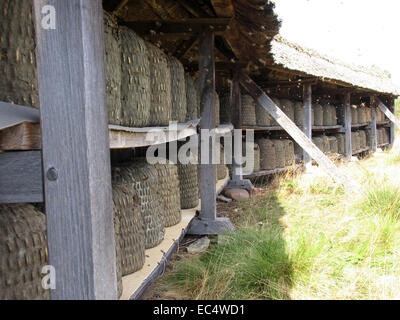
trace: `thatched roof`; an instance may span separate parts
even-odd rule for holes
[[[272,40],[270,55],[274,65],[290,71],[296,71],[304,75],[309,76],[317,77],[323,80],[336,82],[345,86],[352,86],[380,93],[388,94],[396,96],[400,96],[400,88],[393,83],[388,76],[375,70],[359,66],[346,64],[336,59],[329,58],[316,52],[316,51],[304,48],[302,46],[289,42],[278,35]]]

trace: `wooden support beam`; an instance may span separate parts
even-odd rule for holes
[[[40,124],[39,123],[23,122],[21,124],[1,130],[0,133],[0,150],[40,150],[42,147]]]
[[[0,203],[36,203],[43,202],[43,186],[42,163],[41,151],[30,151],[28,152],[4,152],[0,153]]]
[[[191,50],[196,42],[197,42],[198,38],[197,36],[193,36],[188,40],[183,41],[180,46],[178,46],[173,55],[177,58],[180,59],[185,56],[185,54]],[[197,66],[198,68],[198,65]]]
[[[378,105],[378,106],[381,111],[386,115],[386,117],[400,129],[400,120],[396,118],[394,114],[391,111],[386,105],[382,103],[382,101],[377,98],[376,97]]]
[[[195,1],[189,0],[178,0],[178,3],[192,15],[197,18],[202,17],[208,17],[209,15],[197,2],[196,0]]]
[[[226,18],[202,18],[200,19],[170,20],[158,21],[143,21],[125,22],[124,25],[128,26],[137,32],[142,35],[151,34],[176,34],[197,35],[204,31],[220,32],[224,32],[226,28],[230,21],[230,19]]]
[[[194,220],[189,230],[189,234],[203,235],[207,234],[209,235],[222,233],[233,229],[233,226],[228,219],[216,218],[216,192],[215,188],[216,180],[216,164],[212,163],[212,156],[214,144],[212,137],[207,137],[207,141],[203,143],[208,145],[208,164],[200,163],[199,168],[200,181],[201,209],[200,215]],[[202,130],[210,130],[215,129],[215,78],[214,33],[211,31],[201,33],[199,41],[199,86],[201,101],[201,119],[200,126]],[[205,150],[201,149],[201,159]],[[204,139],[202,135],[200,141]]]
[[[288,117],[266,94],[251,78],[240,72],[240,83],[255,100],[257,102],[275,119],[278,123],[318,164],[329,175],[338,183],[348,187],[351,185],[338,169],[332,161],[301,131],[294,122],[289,119]]]
[[[241,69],[246,68],[248,64],[247,62],[237,61],[239,62],[229,62],[221,61],[215,63],[215,70],[218,71],[233,71],[238,68]],[[185,69],[188,71],[198,71],[198,64],[194,64],[190,63],[192,64],[185,64]]]
[[[49,250],[49,262],[56,270],[56,289],[51,291],[51,299],[117,299],[117,289],[114,229],[111,190],[110,158],[105,90],[103,16],[101,0],[34,0],[34,11],[36,34],[37,58],[43,152],[43,163],[48,242]],[[42,28],[43,8],[49,5],[55,8],[56,16],[55,29]]]
[[[349,160],[351,159],[352,155],[352,144],[351,135],[352,127],[351,106],[351,94],[348,90],[344,95],[344,117],[345,139],[345,157]]]
[[[376,111],[376,103],[375,96],[372,95],[370,98],[371,118],[371,122],[370,127],[371,131],[370,138],[371,151],[373,152],[376,152],[377,148],[377,130]]]
[[[303,97],[304,119],[303,133],[311,140],[312,138],[312,85],[310,84],[306,84],[304,85],[303,86]],[[310,167],[312,164],[310,155],[305,151],[303,151],[303,158],[304,164],[306,168]]]

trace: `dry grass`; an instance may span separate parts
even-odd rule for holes
[[[169,288],[190,299],[400,299],[400,197],[400,148],[397,144],[390,152],[381,152],[368,159],[343,165],[341,169],[346,176],[354,181],[359,188],[346,192],[317,167],[304,175],[290,174],[277,180],[261,195],[241,204],[230,213],[238,225],[237,232],[227,235],[223,245],[213,245],[208,252],[200,256],[184,258],[176,262],[159,284]]]

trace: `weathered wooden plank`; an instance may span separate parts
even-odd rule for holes
[[[133,128],[110,125],[109,130],[110,149],[119,149],[145,147],[146,146],[165,143],[182,139],[197,134],[198,119],[184,124],[178,124],[175,128],[163,127]],[[8,128],[0,131],[0,150],[6,151],[19,150],[41,150],[41,133],[40,124],[36,123],[25,122],[23,124]]]
[[[0,131],[0,150],[41,150],[41,135],[40,124],[36,123],[24,122],[22,124],[5,129]]]
[[[370,139],[370,143],[372,152],[376,152],[377,148],[377,130],[376,111],[376,104],[375,97],[373,96],[370,97],[371,117],[371,122],[370,126],[371,130]]]
[[[213,235],[225,232],[234,228],[229,219],[216,217],[216,165],[212,163],[213,144],[213,137],[205,137],[201,134],[201,146],[207,145],[208,145],[208,154],[203,154],[205,151],[202,146],[200,151],[202,160],[199,166],[200,181],[201,209],[199,216],[195,218],[189,230],[189,234],[203,235],[204,234]],[[201,129],[211,130],[215,128],[215,66],[214,33],[210,31],[206,31],[200,35],[199,46],[199,88],[201,95],[201,120],[200,125]],[[204,163],[204,158],[208,158],[208,164]]]
[[[23,122],[29,122],[38,123],[40,119],[38,110],[31,107],[27,107],[13,104],[0,101],[0,129],[4,129],[9,127],[14,126]]]
[[[377,98],[376,98],[378,105],[378,106],[383,113],[387,116],[389,120],[395,124],[399,129],[400,127],[400,120],[398,120],[395,116],[390,110],[389,108],[382,103],[382,101]]]
[[[240,83],[257,102],[268,112],[303,149],[316,161],[321,168],[337,182],[341,184],[348,185],[346,178],[341,173],[332,161],[298,128],[294,122],[290,120],[284,112],[267,96],[265,92],[254,83],[247,75],[240,73]]]
[[[235,12],[232,0],[211,0],[211,2],[217,15],[221,17],[233,17],[235,13]]]
[[[131,28],[137,32],[142,35],[149,34],[159,33],[168,34],[187,34],[185,35],[194,34],[198,34],[204,31],[205,29],[210,31],[217,32],[224,32],[226,28],[230,21],[230,18],[195,18],[197,19],[174,20],[152,21],[138,21],[124,22],[123,24]]]
[[[200,74],[199,83],[199,88],[201,95],[201,120],[200,125],[201,129],[215,129],[215,114],[214,110],[215,106],[215,98],[214,94],[215,88],[215,67],[214,44],[214,35],[211,31],[201,34],[199,44],[199,70]],[[212,150],[212,140],[209,139],[209,164],[200,164],[200,187],[202,211],[201,209],[202,218],[209,219],[215,219],[216,215],[216,193],[215,189],[216,173],[216,165],[212,164],[211,154]]]
[[[42,163],[41,151],[31,151],[29,152],[6,152],[0,153],[0,203],[30,203],[43,202],[43,186]]]
[[[114,230],[111,191],[110,159],[105,90],[103,18],[103,10],[100,0],[34,0],[38,75],[43,146],[43,160],[48,242],[49,246],[49,263],[56,269],[56,289],[51,291],[51,299],[117,299]],[[45,29],[42,25],[44,6],[53,6],[56,13],[55,29]]]
[[[351,135],[352,128],[351,107],[351,103],[350,105],[351,96],[350,92],[347,91],[344,95],[344,118],[345,138],[345,155],[348,160],[351,159],[352,153],[352,146]]]
[[[312,138],[312,85],[310,84],[305,84],[303,87],[303,97],[304,119],[303,133],[311,140]],[[303,158],[304,164],[306,168],[311,166],[312,164],[310,155],[305,151],[303,151]]]

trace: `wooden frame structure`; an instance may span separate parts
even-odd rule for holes
[[[26,151],[0,153],[0,202],[8,203],[25,202],[45,202],[46,209],[50,264],[56,268],[57,287],[51,293],[52,299],[116,299],[117,295],[110,170],[110,148],[132,148],[143,145],[141,141],[134,140],[130,128],[108,127],[105,93],[104,55],[102,5],[100,0],[34,0],[40,104],[41,134],[39,128],[34,129],[36,140],[27,142]],[[268,81],[266,87],[277,86],[284,88],[298,87],[302,92],[304,112],[304,128],[299,128],[274,104],[266,93],[244,71],[250,73],[249,60],[255,70],[269,65],[262,58],[272,36],[276,34],[279,26],[268,6],[247,6],[243,0],[209,0],[217,17],[204,17],[210,10],[195,8],[186,1],[179,1],[196,19],[173,20],[165,18],[145,22],[129,21],[125,24],[144,34],[156,37],[183,35],[183,41],[172,49],[186,63],[187,70],[193,68],[193,63],[184,59],[195,49],[198,53],[201,100],[201,129],[214,129],[214,92],[216,88],[216,69],[221,68],[231,76],[231,99],[232,123],[235,129],[241,129],[241,86],[279,123],[280,127],[258,129],[262,131],[278,130],[286,131],[304,148],[304,164],[311,165],[311,156],[339,182],[345,181],[330,161],[311,141],[313,130],[326,130],[330,128],[313,128],[311,112],[313,87],[321,82],[315,77],[299,81]],[[192,234],[217,234],[234,228],[229,220],[216,217],[215,164],[203,164],[200,168],[201,210],[186,231]],[[227,187],[249,189],[253,186],[243,175],[241,168],[241,148],[235,144],[232,179]],[[351,143],[351,93],[347,87],[341,94],[345,105],[345,119],[346,155],[349,159],[353,155]],[[371,135],[373,152],[377,148],[376,131],[376,107],[380,107],[390,119],[393,105],[388,108],[373,95],[371,101],[372,112]],[[41,22],[43,17],[42,8],[48,5],[54,6],[57,16],[56,29],[43,29]],[[196,126],[176,132],[176,139],[196,134]],[[249,23],[246,14],[239,15],[239,21],[232,21],[237,7],[256,21]],[[126,5],[127,1],[113,1],[118,12]],[[390,144],[394,143],[394,124],[390,124]],[[31,125],[23,124],[18,130],[32,130]],[[168,13],[156,10],[157,16],[162,18]],[[227,59],[217,62],[216,52]],[[268,66],[268,72],[276,72],[276,66]],[[262,173],[272,175],[282,169]],[[224,39],[215,39],[224,33]]]

